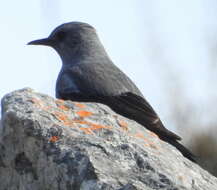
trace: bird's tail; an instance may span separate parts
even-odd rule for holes
[[[183,156],[196,163],[197,163],[198,157],[197,157],[188,150],[188,149],[178,142],[173,140],[167,139],[161,139],[169,143],[175,147],[181,152]]]

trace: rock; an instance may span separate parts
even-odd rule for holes
[[[55,99],[46,95],[35,92],[31,89],[27,88],[21,90],[15,91],[5,96],[2,100],[2,127],[0,147],[0,189],[3,190],[111,190],[153,190],[151,189],[176,190],[190,189],[199,190],[213,190],[217,189],[217,179],[201,168],[196,164],[186,159],[172,146],[162,141],[154,134],[147,130],[142,126],[133,121],[116,114],[109,108],[101,104],[91,103],[80,103]]]

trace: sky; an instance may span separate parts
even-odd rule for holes
[[[213,104],[217,104],[217,91],[215,82],[217,78],[216,71],[217,30],[216,15],[217,2],[213,0],[155,0],[151,1],[145,0],[110,0],[108,1],[96,0],[87,1],[83,0],[76,1],[58,0],[30,0],[15,1],[9,0],[1,3],[0,19],[1,23],[0,38],[1,42],[0,97],[14,90],[26,87],[30,87],[39,92],[54,96],[55,92],[55,84],[58,73],[61,67],[61,60],[55,51],[51,48],[40,46],[27,46],[26,44],[30,41],[48,36],[54,28],[63,23],[73,21],[79,21],[86,22],[94,26],[98,32],[100,38],[112,60],[119,67],[133,80],[169,128],[173,128],[172,114],[174,105],[181,106],[183,110],[189,109],[189,104],[196,106],[195,117],[200,118],[209,111],[209,117],[204,117],[204,122],[216,122],[215,117],[216,113],[213,109]]]

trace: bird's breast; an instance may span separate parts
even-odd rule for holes
[[[65,92],[79,93],[80,92],[79,89],[76,84],[74,80],[72,75],[70,75],[62,69],[59,74],[57,79],[56,86],[56,96],[57,98],[61,98],[60,94],[64,93]]]

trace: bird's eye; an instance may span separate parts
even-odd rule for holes
[[[58,40],[62,41],[65,37],[66,36],[66,32],[62,31],[61,31],[57,33],[57,36]]]

